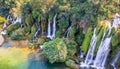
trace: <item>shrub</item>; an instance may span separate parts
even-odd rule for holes
[[[11,39],[14,40],[21,40],[25,39],[23,35],[19,35],[15,32],[14,31],[11,35]]]
[[[24,29],[25,33],[30,33],[31,29],[31,27],[25,27]]]
[[[45,41],[45,39],[43,38],[39,38],[37,41],[37,43],[42,45]]]
[[[34,24],[31,28],[31,33],[35,33],[37,29],[36,28]]]
[[[68,56],[72,56],[75,55],[76,51],[77,53],[77,43],[73,40],[66,39],[65,42],[67,46],[67,48]]]
[[[14,24],[13,24],[7,27],[8,34],[12,34],[13,31],[19,28],[20,28],[20,24],[18,23]]]
[[[66,59],[67,53],[67,49],[65,44],[62,39],[58,38],[55,39],[55,40],[47,42],[43,44],[43,51],[45,55],[48,59],[50,63],[59,62],[64,62]]]
[[[70,39],[75,39],[75,31],[76,31],[75,27],[71,27],[73,28],[71,29],[69,35]]]
[[[35,33],[31,33],[28,37],[28,40],[32,40]]]

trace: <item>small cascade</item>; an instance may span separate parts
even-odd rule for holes
[[[24,25],[21,18],[20,17],[16,17],[15,21],[10,15],[8,15],[7,20],[9,22],[13,24],[20,23],[21,28],[25,27],[24,26]]]
[[[54,17],[53,22],[53,28],[52,39],[56,38],[55,37],[56,27],[56,21],[57,13]]]
[[[8,26],[7,25],[5,22],[3,25],[3,29],[2,27],[3,30],[0,34],[5,35],[7,34],[7,30],[4,29]]]
[[[40,30],[40,26],[38,22],[36,21],[35,20],[35,25],[37,29],[37,30],[33,37],[33,41],[37,39],[39,35]]]
[[[85,59],[85,62],[80,64],[83,66],[89,67],[89,65],[93,62],[94,52],[94,51],[96,47],[97,37],[96,33],[96,29],[95,27],[94,31],[91,41],[89,50],[88,51],[87,55]]]
[[[120,60],[120,51],[118,52],[117,53],[113,59],[110,64],[111,64],[111,65],[114,69],[118,69],[118,66],[117,68],[116,64],[119,60],[120,62],[119,58]]]
[[[67,32],[66,38],[69,38],[69,35],[73,25],[72,25],[67,29],[66,34]]]
[[[53,28],[52,29],[54,30],[51,31],[51,26],[50,28],[51,24],[49,21],[48,26],[48,33],[47,37],[51,39],[52,41],[55,37],[56,27],[56,21],[57,13],[54,17],[53,22]],[[50,33],[52,32],[52,34]]]
[[[5,22],[3,25],[3,29],[7,27],[7,24]]]
[[[13,24],[14,24],[14,19],[10,16],[12,15],[8,15],[7,17],[7,21]]]
[[[51,23],[49,21],[48,26],[48,32],[47,37],[50,38],[51,36]]]

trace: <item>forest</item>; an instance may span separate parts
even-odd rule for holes
[[[120,67],[120,0],[0,0],[0,47],[0,57],[0,69],[82,69],[80,68],[86,69],[86,68],[90,69],[94,68],[99,69],[119,69]],[[34,59],[35,61],[35,58],[41,60],[39,61],[34,66],[35,62],[34,60],[33,64],[32,64],[29,59],[33,60]],[[46,65],[41,65],[42,60],[44,60],[44,64]],[[18,56],[20,60],[15,60]],[[8,56],[4,55],[6,54],[10,54]],[[3,54],[2,51],[6,51]],[[28,65],[25,63],[28,61]],[[5,46],[5,50],[3,49]]]

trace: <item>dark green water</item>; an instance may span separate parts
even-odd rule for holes
[[[28,68],[26,69],[67,69],[64,64],[60,63],[57,63],[51,64],[48,62],[46,62],[42,60],[38,61],[39,60],[29,60],[28,63]]]

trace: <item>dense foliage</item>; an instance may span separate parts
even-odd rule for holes
[[[58,38],[55,39],[55,40],[44,43],[43,46],[43,48],[44,46],[43,51],[45,55],[51,63],[58,62],[64,62],[66,59],[67,53],[67,49],[65,44],[62,39]]]
[[[112,18],[115,13],[119,13],[120,11],[120,1],[118,0],[1,0],[0,3],[0,16],[2,16],[4,17],[0,17],[0,29],[3,25],[3,23],[7,23],[6,22],[5,18],[10,14],[13,19],[17,18],[15,17],[20,17],[24,26],[25,27],[21,28],[20,23],[13,24],[9,23],[9,25],[6,29],[8,34],[11,38],[13,40],[19,40],[28,39],[30,42],[33,42],[34,37],[36,33],[38,30],[38,26],[40,27],[39,33],[35,43],[38,45],[42,45],[43,43],[43,51],[45,55],[51,63],[58,62],[64,62],[66,59],[66,57],[72,58],[70,57],[76,56],[78,46],[82,46],[82,49],[81,49],[86,56],[90,44],[91,38],[93,34],[93,28],[97,26],[98,27],[97,30],[96,34],[98,35],[96,47],[95,52],[95,54],[98,50],[98,48],[102,39],[104,31],[104,29],[98,26],[97,23],[103,20],[107,19],[107,20]],[[56,13],[57,14],[56,21],[56,34],[55,32],[56,39],[52,41],[51,41],[46,37],[48,33],[48,23],[52,24],[51,25],[51,27],[53,27],[52,25],[54,21],[54,17]],[[112,40],[111,45],[112,43],[112,48],[116,49],[117,47],[120,43],[120,37],[118,33],[117,34],[113,34]],[[75,63],[73,61],[69,60],[68,59],[66,63],[69,67],[69,62]],[[65,36],[68,34],[69,27],[71,27],[68,37]],[[30,47],[34,47],[35,44],[30,43]],[[60,38],[63,38],[61,37],[68,38],[68,40],[64,40]],[[41,38],[41,36],[43,36],[46,38]],[[37,26],[36,24],[37,22],[38,24]]]

